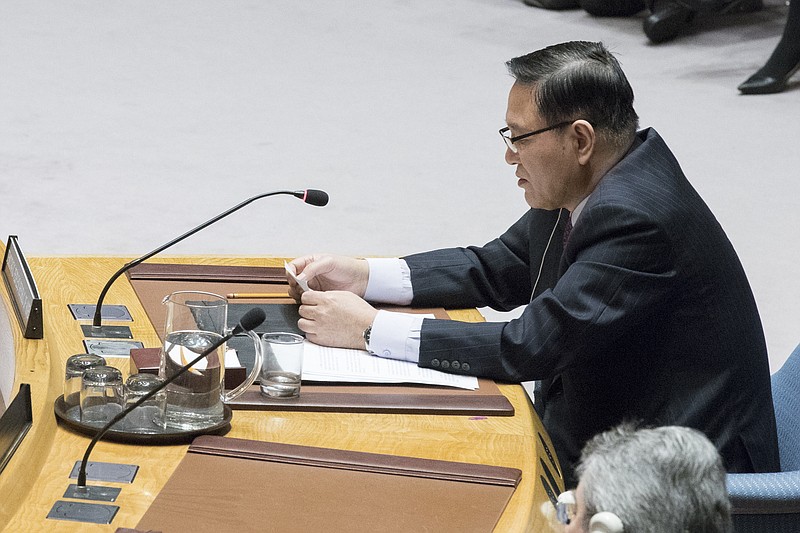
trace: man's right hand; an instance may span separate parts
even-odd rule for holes
[[[307,281],[310,289],[326,291],[332,290],[349,291],[363,298],[369,277],[369,266],[366,260],[342,256],[336,256],[325,254],[317,254],[296,258],[288,264],[294,269],[299,279]],[[289,275],[289,295],[299,301],[302,290],[294,280]]]

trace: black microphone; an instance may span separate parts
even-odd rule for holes
[[[128,263],[118,270],[107,282],[100,294],[93,319],[92,330],[97,332],[101,329],[102,319],[102,304],[106,294],[113,282],[123,273],[153,256],[181,241],[256,200],[270,196],[288,194],[296,197],[308,204],[320,207],[327,205],[329,197],[326,192],[315,189],[307,189],[296,191],[290,191],[286,190],[269,192],[254,196],[248,199],[207,221],[192,229],[175,239]]]
[[[83,457],[78,475],[78,480],[77,484],[79,488],[86,488],[86,469],[90,454],[96,444],[107,432],[112,426],[121,420],[133,410],[170,384],[205,357],[212,353],[220,346],[234,336],[254,329],[264,322],[266,314],[262,308],[253,308],[246,313],[234,329],[228,334],[218,340],[194,359],[182,367],[173,375],[156,388],[149,392],[111,419],[94,437],[90,443]]]
[[[302,199],[306,203],[316,206],[321,207],[326,206],[329,200],[329,197],[327,193],[323,191],[314,189],[308,189],[304,191],[298,191],[294,193],[297,197]],[[298,193],[304,193],[304,196],[298,196]]]

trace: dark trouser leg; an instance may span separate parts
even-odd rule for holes
[[[644,0],[615,0],[611,1],[601,0],[580,0],[580,7],[592,15],[597,16],[602,16],[625,17],[634,15],[645,8],[645,4]]]
[[[578,7],[578,0],[522,0],[526,5],[553,10],[560,10],[576,8]]]

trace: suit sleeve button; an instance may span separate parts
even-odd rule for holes
[[[461,364],[461,370],[466,372],[470,370],[470,366],[468,362],[467,364],[466,362]]]
[[[441,361],[441,368],[444,369],[448,369],[450,366],[450,362],[446,360],[442,360],[444,361]]]
[[[451,368],[455,370],[456,370],[460,369],[461,365],[459,362],[460,361],[453,361],[451,364]]]
[[[440,365],[440,361],[437,359],[432,359],[430,363],[432,367],[439,367]]]

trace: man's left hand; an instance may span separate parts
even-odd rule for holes
[[[364,349],[363,331],[372,324],[377,314],[377,310],[356,294],[346,291],[307,291],[302,294],[299,310],[300,318],[297,326],[305,333],[308,340],[320,345],[345,348]]]

